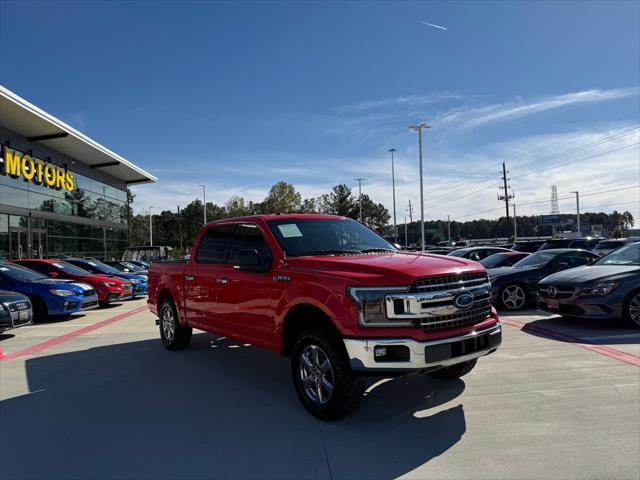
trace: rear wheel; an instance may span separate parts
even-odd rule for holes
[[[637,292],[632,293],[625,303],[624,311],[625,317],[631,324],[637,328],[640,328],[640,291],[635,291]]]
[[[351,369],[346,352],[338,336],[319,331],[309,331],[301,334],[296,340],[293,348],[291,368],[293,381],[296,392],[304,406],[312,415],[323,420],[333,420],[352,413],[358,406],[362,399],[363,387],[361,380]]]
[[[192,334],[192,328],[180,325],[176,309],[172,300],[166,300],[160,308],[159,315],[160,320],[159,327],[161,340],[164,346],[170,350],[179,350],[184,349],[189,345]]]
[[[471,372],[477,363],[476,359],[469,361],[448,367],[429,373],[430,376],[437,379],[446,380],[452,380],[457,379]]]
[[[501,290],[500,297],[500,302],[502,306],[506,309],[514,311],[522,309],[526,303],[526,293],[523,287],[517,284],[511,284],[506,286]]]

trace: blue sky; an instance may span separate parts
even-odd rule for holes
[[[365,176],[364,191],[391,209],[390,166],[387,149],[397,147],[397,217],[404,218],[408,198],[418,205],[417,141],[406,126],[424,120],[434,125],[425,138],[426,217],[468,219],[501,215],[496,197],[500,162],[507,161],[522,213],[548,213],[550,203],[524,204],[548,199],[551,185],[557,183],[563,211],[571,212],[570,190],[584,191],[583,208],[628,209],[640,219],[640,188],[628,188],[640,184],[639,122],[640,100],[640,2],[185,2],[0,2],[0,83],[159,177],[158,185],[135,187],[137,210],[182,206],[201,193],[198,184],[207,183],[207,198],[222,204],[232,194],[260,201],[272,184],[281,179],[292,183],[306,196],[317,196],[338,183],[354,184],[353,178]],[[447,30],[432,28],[419,21],[445,26]]]

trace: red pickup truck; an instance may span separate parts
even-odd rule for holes
[[[149,307],[157,316],[161,339],[166,348],[174,350],[187,348],[194,328],[216,333],[238,341],[273,350],[290,357],[293,383],[302,403],[311,414],[326,420],[337,418],[354,411],[362,398],[363,386],[360,376],[368,374],[387,376],[421,371],[439,379],[456,379],[472,370],[478,358],[494,352],[501,343],[501,323],[491,304],[490,285],[485,269],[478,263],[459,258],[400,251],[363,225],[348,218],[326,215],[295,214],[254,216],[216,221],[202,227],[196,238],[190,259],[185,262],[154,262],[149,271]]]

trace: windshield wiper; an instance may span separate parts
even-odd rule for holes
[[[354,250],[315,250],[311,251],[300,252],[294,256],[306,256],[327,255],[331,255],[352,254],[356,254],[361,252]]]
[[[368,249],[362,250],[358,253],[367,253],[386,252],[396,252],[397,250],[381,248],[372,248]]]

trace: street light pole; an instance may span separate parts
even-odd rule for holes
[[[424,217],[424,206],[423,183],[423,164],[422,141],[422,130],[425,128],[432,128],[429,125],[423,123],[416,125],[408,127],[413,130],[418,132],[419,144],[419,165],[420,187],[420,203],[421,219],[420,223],[421,235],[421,249],[424,253],[425,247]]]
[[[514,233],[514,242],[517,241],[517,223],[516,208],[516,204],[512,204],[513,209]]]
[[[366,181],[366,178],[355,178],[357,179],[353,179],[358,182],[359,192],[358,203],[359,201],[359,219],[360,223],[363,223],[362,208],[362,200],[361,185],[362,181]]]
[[[448,240],[450,246],[451,244],[451,232],[450,219],[450,215],[448,215],[447,218],[448,236]]]
[[[398,232],[396,220],[396,208],[395,185],[394,161],[394,154],[397,150],[394,148],[387,150],[391,153],[392,173],[392,181],[393,203],[393,211],[394,229],[395,243],[398,243]]]
[[[207,222],[206,207],[206,185],[201,184],[197,186],[199,186],[202,187],[203,191],[203,206],[204,216],[203,214],[204,220],[204,224],[208,223]]]
[[[405,216],[404,221],[404,225],[405,241],[404,245],[407,246],[408,246],[408,233],[407,220]]]
[[[581,232],[580,208],[579,197],[579,191],[574,191],[570,193],[575,193],[576,197],[577,220],[577,231],[580,236],[582,235]]]
[[[153,206],[149,206],[149,215],[150,241],[150,246],[153,246],[153,231],[152,218],[152,214],[151,209],[152,211]]]

